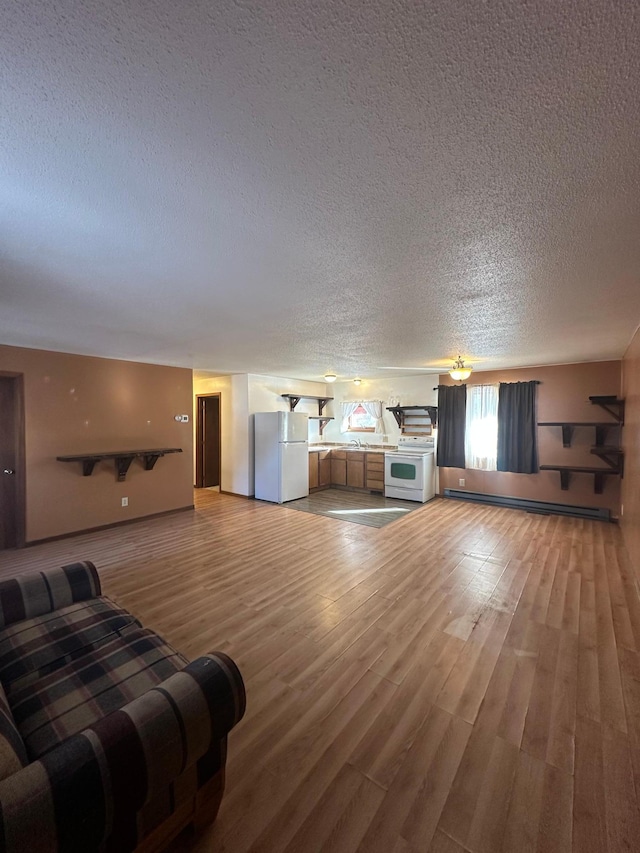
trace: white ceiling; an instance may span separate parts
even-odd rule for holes
[[[635,1],[475,0],[417,3],[382,0],[189,0],[22,0],[3,6],[0,39],[0,339],[3,343],[181,365],[220,372],[250,372],[315,379],[330,369],[341,377],[391,374],[381,367],[443,365],[459,351],[479,368],[620,358],[640,320],[640,6]]]

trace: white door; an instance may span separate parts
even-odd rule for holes
[[[307,496],[309,492],[309,469],[308,446],[306,442],[298,442],[296,443],[281,443],[279,447],[280,451],[280,503]]]

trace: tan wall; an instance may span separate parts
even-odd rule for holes
[[[625,475],[623,479],[621,499],[624,511],[621,519],[621,523],[626,545],[637,572],[640,577],[640,329],[635,335],[625,355],[623,362],[622,393],[626,401],[625,424],[622,432],[625,455]]]
[[[24,374],[25,387],[26,499],[26,538],[27,542],[193,505],[192,468],[193,445],[191,424],[176,423],[174,415],[192,413],[192,370],[28,349],[0,346],[0,370]],[[80,464],[56,462],[56,456],[95,452],[154,448],[158,447],[181,447],[184,452],[159,459],[153,471],[145,471],[140,460],[133,461],[124,483],[117,482],[113,462],[99,462],[90,477],[83,477]],[[129,507],[121,507],[122,496],[129,497]]]
[[[614,420],[600,408],[589,403],[588,397],[595,395],[618,395],[620,388],[621,361],[609,361],[474,373],[467,384],[486,384],[538,380],[538,421],[603,421]],[[440,490],[447,488],[461,488],[458,483],[459,478],[465,478],[465,490],[492,494],[583,506],[609,508],[614,516],[619,515],[620,497],[619,477],[607,477],[602,495],[593,494],[593,476],[582,474],[572,474],[568,491],[561,491],[559,472],[542,471],[534,475],[517,474],[452,468],[440,470]],[[560,427],[538,427],[539,464],[577,465],[593,467],[606,464],[589,453],[589,449],[595,442],[595,429],[579,428],[574,431],[572,447],[568,449],[563,448]],[[454,384],[449,375],[440,376],[440,384]],[[617,433],[610,432],[610,440],[616,440]]]

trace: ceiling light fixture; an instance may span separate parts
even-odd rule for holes
[[[353,382],[356,386],[360,386],[362,384],[362,380],[359,378],[354,378]]]
[[[464,365],[463,359],[459,355],[453,366],[449,371],[449,375],[456,381],[463,381],[469,378],[473,368]]]
[[[324,375],[324,381],[328,383],[332,383],[336,381],[337,377],[337,375],[332,373],[328,373]]]

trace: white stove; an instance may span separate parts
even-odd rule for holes
[[[435,461],[434,452],[435,442],[433,438],[425,436],[411,436],[401,435],[398,439],[398,450],[385,451],[385,496],[421,502],[425,502],[435,497]]]

